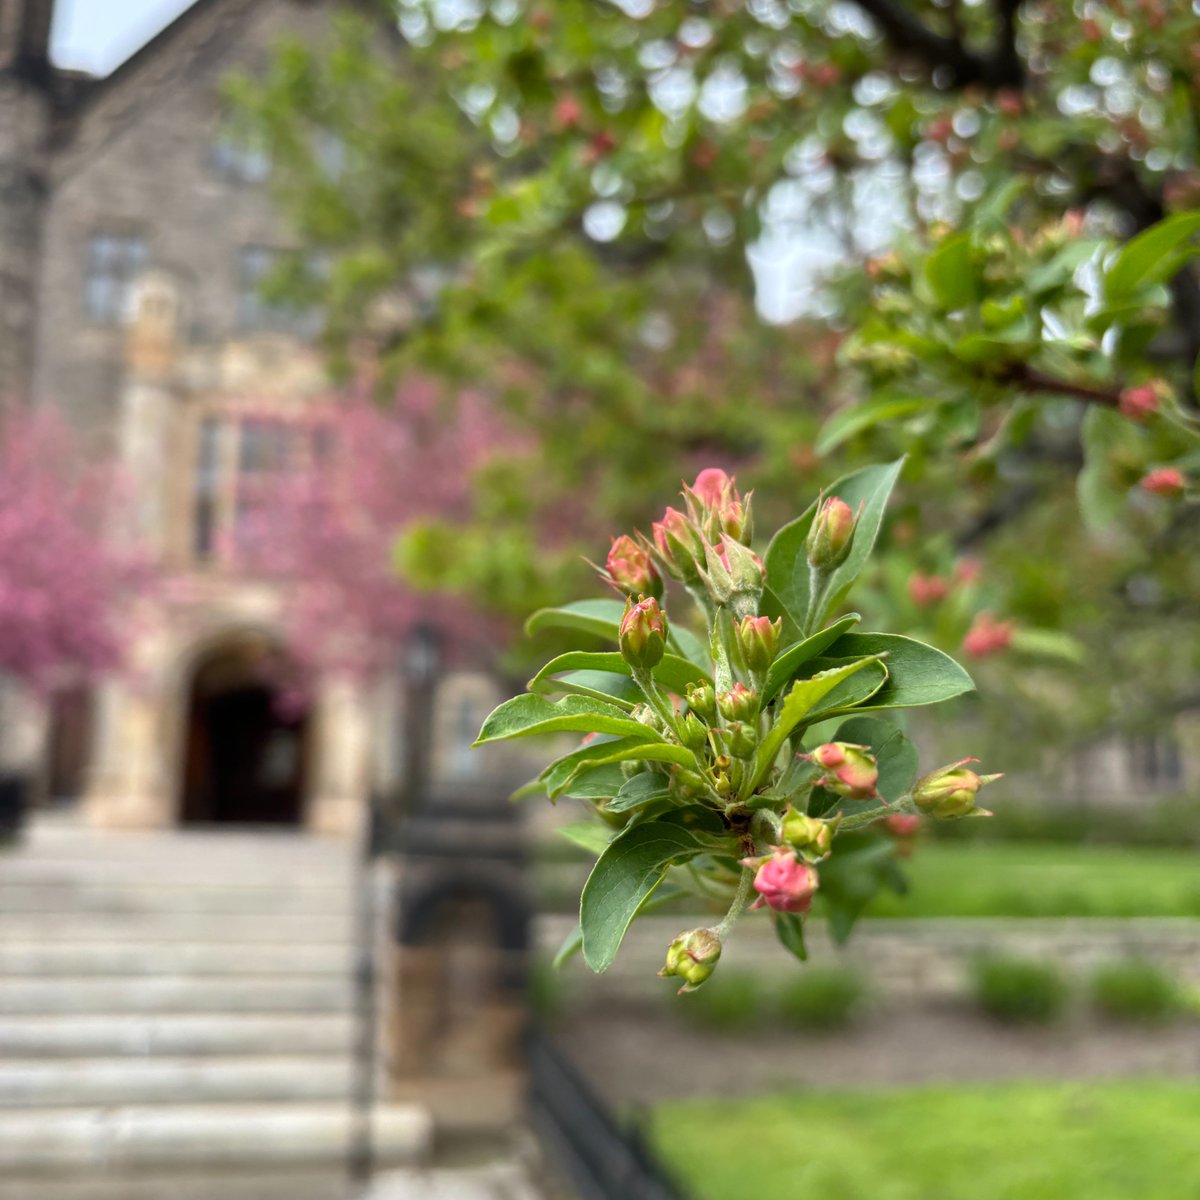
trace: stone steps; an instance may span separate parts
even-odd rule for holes
[[[105,836],[66,826],[44,829],[36,822],[18,851],[0,854],[0,1200],[325,1200],[348,1200],[341,1168],[359,1129],[353,1105],[356,1036],[354,977],[358,892],[350,846],[291,835],[199,832]],[[401,1165],[423,1158],[432,1128],[423,1106],[385,1105],[374,1110],[374,1139],[380,1162]]]
[[[272,1165],[329,1164],[343,1161],[355,1138],[356,1117],[348,1104],[297,1104],[236,1104],[25,1109],[0,1118],[0,1177],[43,1173],[73,1176],[81,1170],[119,1170],[176,1167],[184,1168],[261,1167]],[[411,1106],[377,1106],[372,1117],[373,1146],[380,1162],[404,1163],[424,1156],[433,1131],[428,1115]]]
[[[136,977],[46,976],[0,979],[0,1015],[130,1013],[147,1014],[211,1012],[250,1013],[342,1013],[351,1011],[353,996],[352,982],[348,976],[267,977],[248,975],[224,978],[177,975]],[[252,956],[247,957],[248,968],[252,966]]]
[[[353,964],[353,949],[344,941],[248,945],[225,942],[181,941],[164,938],[157,941],[140,940],[112,941],[0,941],[0,978],[19,976],[137,976],[160,975],[219,976],[242,975],[251,966],[257,975],[288,976],[335,975],[345,978]]]
[[[0,1110],[90,1105],[137,1105],[340,1101],[350,1099],[354,1070],[348,1053],[299,1057],[271,1056],[130,1059],[114,1058],[58,1060],[10,1059],[0,1061]]]
[[[354,1023],[350,1013],[279,1014],[233,1014],[224,1013],[148,1014],[139,1015],[103,1013],[81,1015],[0,1017],[0,1065],[8,1058],[95,1058],[128,1056],[137,1060],[156,1055],[193,1057],[202,1056],[349,1054],[354,1042]]]

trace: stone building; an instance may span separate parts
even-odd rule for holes
[[[199,0],[105,79],[57,69],[48,55],[54,0],[0,0],[0,396],[63,409],[86,442],[113,452],[134,487],[137,533],[167,572],[167,585],[131,613],[133,674],[86,693],[59,697],[48,725],[50,793],[82,796],[87,815],[100,826],[145,828],[192,822],[296,823],[317,831],[346,832],[356,827],[366,794],[395,769],[370,752],[372,724],[393,721],[387,697],[350,678],[321,678],[306,715],[283,714],[271,679],[285,648],[280,587],[238,571],[220,552],[238,530],[245,495],[277,461],[320,454],[321,422],[313,419],[327,390],[321,358],[310,346],[315,315],[273,307],[258,286],[279,255],[295,248],[269,194],[270,161],[261,151],[231,138],[221,85],[230,72],[260,68],[281,35],[325,39],[338,4],[330,0]],[[441,754],[450,772],[473,769],[462,748],[493,698],[487,681],[464,675],[442,687]],[[324,147],[331,172],[338,169],[338,147]]]

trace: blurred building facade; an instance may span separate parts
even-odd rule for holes
[[[99,80],[53,67],[48,49],[55,0],[0,0],[0,396],[62,408],[87,444],[114,454],[133,493],[135,534],[165,572],[165,584],[127,613],[134,670],[128,678],[57,698],[48,722],[48,789],[56,796],[81,796],[90,819],[105,827],[149,828],[196,822],[295,824],[326,833],[355,829],[370,788],[388,786],[396,774],[395,701],[387,689],[331,674],[316,680],[311,706],[289,707],[278,683],[287,655],[281,586],[246,573],[230,554],[256,489],[270,486],[271,472],[320,457],[328,430],[318,416],[328,385],[321,356],[311,345],[320,314],[276,307],[263,298],[259,283],[294,244],[269,194],[270,159],[232,136],[221,89],[230,72],[260,70],[281,36],[325,39],[338,6],[333,0],[199,0],[108,77]],[[473,770],[463,750],[494,697],[490,683],[479,677],[449,677],[441,691],[438,752],[450,775]],[[338,146],[319,148],[331,172],[338,171]]]

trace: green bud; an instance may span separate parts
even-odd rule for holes
[[[789,807],[782,820],[781,833],[783,840],[807,861],[817,862],[828,856],[831,851],[833,835],[836,829],[837,821],[831,822],[809,816]]]
[[[662,977],[678,977],[684,981],[679,994],[695,990],[711,976],[720,958],[722,950],[721,941],[713,929],[699,928],[679,934],[669,946],[664,967],[658,974]]]
[[[758,615],[747,615],[734,625],[735,636],[740,652],[748,670],[758,675],[766,672],[774,661],[782,634],[782,617],[771,623],[770,617]]]
[[[694,712],[689,712],[681,721],[680,737],[682,744],[690,750],[697,751],[703,748],[707,744],[708,736],[708,726],[698,718]]]
[[[737,721],[729,724],[724,731],[725,740],[731,756],[740,759],[750,758],[755,752],[758,742],[757,732],[753,724]]]
[[[998,773],[981,777],[964,765],[979,760],[966,758],[935,771],[919,780],[913,788],[912,799],[920,810],[936,817],[950,819],[976,814],[991,815],[976,806],[976,796],[983,786],[1001,777]]]
[[[715,720],[717,714],[716,695],[712,685],[706,682],[689,684],[685,690],[685,696],[689,709],[701,719],[710,723]]]

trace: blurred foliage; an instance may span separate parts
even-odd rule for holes
[[[845,1200],[915,1200],[919,1197],[969,1197],[973,1200],[1051,1200],[1086,1195],[1091,1200],[1173,1200],[1200,1190],[1200,1157],[1195,1152],[1195,1113],[1200,1100],[1200,1085],[1191,1080],[1124,1079],[1081,1083],[989,1082],[974,1085],[807,1093],[731,1101],[727,1096],[662,1105],[654,1114],[655,1142],[698,1200],[741,1200],[748,1196],[814,1195]]]
[[[953,650],[985,620],[977,724],[981,753],[1000,741],[1021,761],[1049,766],[1062,738],[1119,725],[1152,732],[1199,701],[1200,508],[1134,486],[1156,467],[1198,475],[1193,371],[1200,343],[1200,289],[1195,272],[1200,19],[1192,6],[1155,0],[904,3],[894,0],[674,3],[402,0],[394,51],[371,25],[346,20],[329,50],[282,46],[265,80],[232,86],[243,119],[272,145],[275,187],[305,244],[320,250],[325,268],[312,284],[327,314],[327,346],[342,372],[369,371],[388,385],[415,368],[486,387],[535,438],[530,452],[479,474],[473,522],[430,521],[406,535],[400,558],[419,582],[468,588],[497,610],[520,615],[584,582],[578,552],[602,559],[606,536],[654,517],[645,502],[706,464],[738,469],[768,527],[814,487],[858,462],[903,450],[911,456],[864,611]],[[787,263],[800,248],[834,264],[798,310]],[[1162,387],[1154,414],[1122,408],[1123,391]]]
[[[761,1026],[767,1007],[766,985],[760,976],[750,972],[733,970],[717,973],[706,985],[687,997],[686,1002],[673,1006],[672,1012],[708,1030],[723,1032],[741,1032],[752,1031]]]
[[[1167,972],[1155,964],[1139,959],[1107,963],[1096,969],[1090,981],[1090,993],[1093,1004],[1104,1014],[1118,1020],[1159,1026],[1181,1016],[1186,1010],[1186,997],[1178,982]]]
[[[864,1014],[870,999],[869,988],[861,973],[852,968],[838,964],[826,965],[818,964],[794,975],[786,982],[777,998],[777,1007],[781,1017],[786,1023],[801,1031],[821,1032],[846,1027]]]
[[[1047,1024],[1061,1017],[1068,999],[1068,987],[1058,968],[1051,964],[1027,959],[993,955],[978,958],[972,966],[972,988],[976,1001],[988,1015],[1005,1022],[1024,1024]]]

